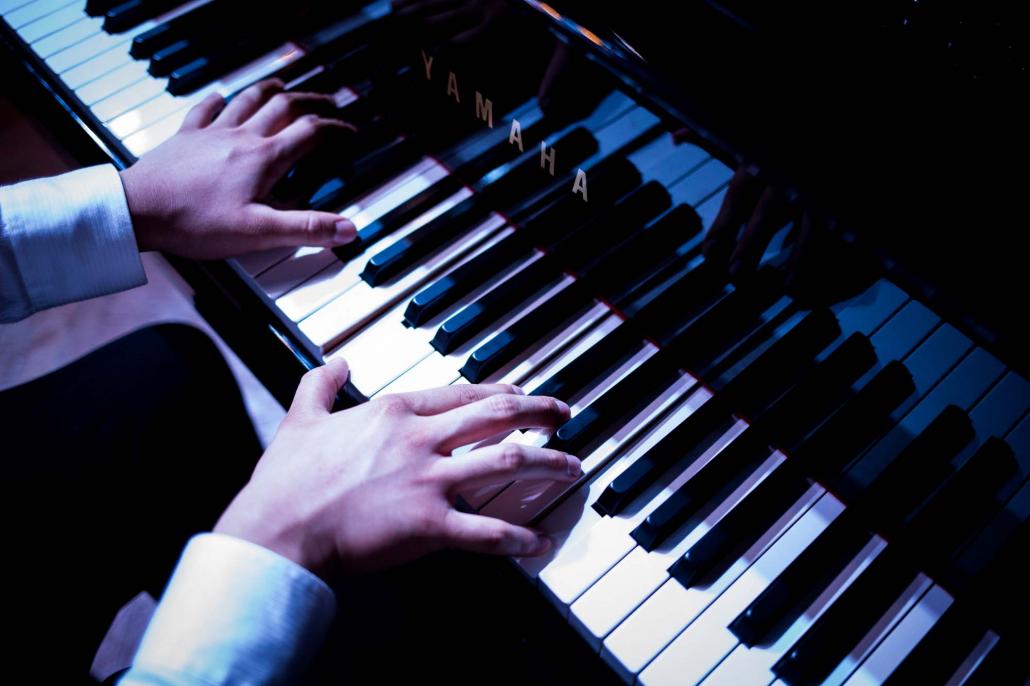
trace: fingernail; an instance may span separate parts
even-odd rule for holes
[[[575,478],[577,478],[582,475],[582,468],[581,461],[577,458],[571,455],[566,454],[568,476]]]
[[[341,218],[335,222],[335,231],[334,238],[336,242],[343,243],[352,241],[356,235],[356,229],[353,223],[349,219]]]
[[[511,385],[511,390],[513,394],[524,395],[526,395],[525,391],[519,386],[515,385]]]
[[[563,401],[559,399],[555,399],[556,404],[559,410],[563,414],[568,415],[572,414],[569,405]]]

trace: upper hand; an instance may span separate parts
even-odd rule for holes
[[[418,392],[383,396],[343,412],[331,413],[334,397],[347,378],[347,365],[341,361],[334,361],[305,375],[289,412],[249,482],[222,516],[214,531],[250,540],[285,556],[325,577],[341,572],[363,572],[395,565],[444,547],[520,556],[545,554],[551,540],[530,529],[487,517],[458,511],[453,505],[458,492],[519,479],[542,479],[570,482],[581,476],[580,460],[558,451],[509,443],[477,448],[457,456],[450,456],[453,449],[522,427],[554,427],[569,418],[568,405],[551,398],[527,396],[508,385],[458,385]]]
[[[250,87],[225,105],[221,95],[211,94],[188,112],[180,131],[120,174],[140,250],[160,250],[183,256],[204,259],[227,257],[254,250],[286,246],[335,246],[354,240],[355,228],[350,221],[333,213],[276,209],[265,203],[274,185],[309,151],[335,134],[354,130],[349,124],[312,113],[332,106],[331,96],[307,93],[283,93],[280,80],[268,80]]]

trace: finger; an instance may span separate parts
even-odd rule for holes
[[[333,95],[302,92],[279,92],[269,99],[245,124],[247,128],[263,136],[271,136],[281,131],[305,114],[327,114],[337,109]]]
[[[448,454],[454,449],[505,432],[527,427],[553,428],[567,420],[570,413],[568,405],[561,401],[550,397],[507,394],[497,394],[484,399],[428,418],[435,424],[436,435],[441,437],[438,447],[444,454]]]
[[[450,510],[445,520],[444,531],[444,543],[450,547],[486,554],[524,556],[535,556],[544,554],[551,548],[552,542],[547,536],[525,527],[518,526],[493,518]]]
[[[219,93],[211,93],[189,110],[181,126],[180,130],[194,130],[203,128],[209,125],[215,118],[222,109],[224,105],[224,99]]]
[[[334,358],[324,365],[310,370],[303,376],[297,389],[288,414],[294,416],[319,416],[329,414],[334,404],[336,396],[340,389],[346,382],[349,376],[349,366],[343,358]]]
[[[334,134],[338,135],[347,132],[352,133],[356,130],[352,125],[338,120],[319,117],[315,115],[307,114],[298,118],[274,137],[275,160],[268,170],[269,178],[278,180],[303,157],[310,152],[320,143]]]
[[[427,416],[434,415],[482,400],[490,396],[500,394],[513,394],[524,395],[524,391],[516,386],[505,384],[456,384],[448,386],[435,388],[412,392],[393,394],[403,399],[410,411],[418,415]]]
[[[246,121],[270,99],[283,90],[284,84],[280,79],[267,79],[251,86],[233,97],[217,119],[216,123],[221,126],[232,127],[238,126]]]
[[[791,205],[789,201],[770,187],[767,187],[761,196],[730,258],[727,273],[731,278],[752,273],[757,267],[772,238],[786,223],[790,217]]]
[[[502,443],[470,451],[464,455],[438,459],[433,466],[433,470],[450,493],[499,484],[505,484],[518,479],[570,482],[582,476],[581,464],[578,459],[561,451],[513,443]]]
[[[258,204],[249,207],[248,231],[245,235],[246,240],[253,243],[246,249],[257,250],[279,247],[306,246],[332,247],[352,242],[356,236],[356,228],[350,220],[332,213],[309,210],[281,210]]]
[[[753,170],[744,165],[738,168],[730,182],[718,213],[703,241],[703,251],[707,262],[720,270],[724,268],[736,244],[736,240],[742,224],[751,215],[762,188],[762,184]]]

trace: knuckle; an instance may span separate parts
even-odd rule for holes
[[[320,240],[326,239],[332,235],[332,229],[327,222],[321,220],[318,216],[313,213],[308,213],[305,222],[305,231],[308,236],[313,239]]]
[[[482,395],[479,389],[473,385],[460,385],[458,392],[458,399],[461,404],[469,404],[481,399]]]
[[[410,414],[410,406],[407,400],[399,395],[387,395],[373,401],[381,414],[393,417]]]
[[[513,474],[519,471],[525,463],[526,456],[522,447],[517,444],[502,444],[499,457],[502,469],[506,472]]]
[[[489,410],[493,415],[502,419],[512,418],[518,414],[519,408],[519,404],[515,397],[501,394],[503,395],[498,395],[490,396],[487,400]]]
[[[483,543],[492,548],[500,548],[507,542],[508,536],[507,531],[500,525],[492,525],[483,529],[482,536]]]
[[[563,453],[555,452],[550,452],[547,456],[545,461],[548,468],[553,471],[563,473],[568,471],[568,461]]]

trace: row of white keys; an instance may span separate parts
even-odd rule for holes
[[[359,275],[370,255],[393,244],[447,209],[459,200],[453,197],[420,215],[346,263],[340,261],[330,249],[299,251],[259,275],[257,281],[269,296],[275,299],[277,307],[292,321],[300,322],[359,281]],[[448,173],[441,165],[425,159],[376,191],[341,211],[341,215],[351,219],[359,230],[371,223],[443,178]],[[469,192],[463,188],[463,196]]]
[[[0,17],[3,17],[12,12],[20,8],[33,3],[37,0],[0,0]]]
[[[34,44],[86,19],[99,30],[99,20],[87,17],[84,12],[84,2],[79,1],[65,6],[15,30],[26,43]],[[42,58],[48,56],[34,47],[34,51]]]
[[[85,4],[84,0],[35,0],[17,8],[4,12],[4,18],[8,25],[16,31],[51,14],[60,10],[65,7],[74,5],[80,8],[84,14]]]
[[[490,326],[487,332],[483,333],[459,347],[447,355],[443,355],[431,348],[428,355],[383,389],[387,392],[398,392],[399,388],[412,389],[413,379],[417,379],[421,382],[428,381],[430,386],[438,386],[449,385],[460,380],[459,370],[464,364],[468,356],[479,344],[483,338],[508,326],[522,316],[530,312],[564,288],[573,280],[566,276],[546,288],[528,301],[520,305]]]
[[[440,325],[454,313],[501,284],[507,277],[540,258],[541,254],[535,254],[523,259],[512,262],[492,283],[486,284],[468,294],[430,320],[417,327],[409,327],[404,324],[404,314],[407,306],[407,302],[400,303],[378,321],[361,331],[339,348],[331,352],[327,360],[341,355],[349,361],[352,371],[352,381],[356,387],[367,395],[372,395],[404,374],[423,360],[436,352],[430,343]],[[512,229],[504,229],[502,233],[507,235]]]
[[[747,648],[737,644],[736,637],[726,629],[734,617],[756,598],[774,577],[763,575],[763,583],[743,587],[739,592],[737,583],[724,590],[728,605],[717,608],[714,602],[699,616],[689,616],[683,630],[652,660],[653,642],[643,650],[636,651],[636,659],[645,658],[650,663],[638,678],[643,685],[696,683],[711,672],[716,679],[713,670],[725,670],[724,674],[745,675],[748,683],[768,684],[776,678],[770,669],[887,545],[882,539],[875,536],[828,586],[804,613],[773,643]],[[630,638],[629,623],[619,627],[606,642],[606,648],[614,647]],[[785,556],[783,567],[814,540],[819,532],[814,530],[796,541],[796,553]],[[656,595],[649,600],[657,599],[670,603],[663,611],[679,612],[670,600]],[[633,654],[623,645],[618,645],[619,652]],[[648,637],[637,634],[634,638],[650,643]],[[647,621],[646,614],[637,612],[642,620]],[[815,492],[822,492],[821,488],[813,486]],[[612,657],[621,656],[612,649]],[[821,503],[831,496],[823,496]],[[666,586],[677,582],[670,580]]]
[[[187,96],[180,98],[182,107],[148,127],[142,129],[124,139],[123,144],[136,158],[141,156],[169,138],[179,129],[190,107],[211,93],[217,92],[223,95],[229,95],[282,69],[306,55],[305,50],[295,43],[287,42],[259,58],[199,90]],[[145,97],[148,87],[142,87],[140,105],[150,99]],[[162,79],[159,93],[163,93],[166,80]],[[104,119],[108,121],[121,112]]]
[[[385,283],[373,287],[360,279],[336,298],[300,323],[300,330],[324,352],[336,347],[374,317],[413,293],[429,280],[435,277],[493,237],[506,225],[506,220],[498,214],[492,214],[484,221],[480,222],[458,238],[420,261],[417,265]],[[472,192],[463,189],[448,200],[434,208],[429,214],[431,218],[438,216]],[[504,233],[512,232],[509,227]]]

